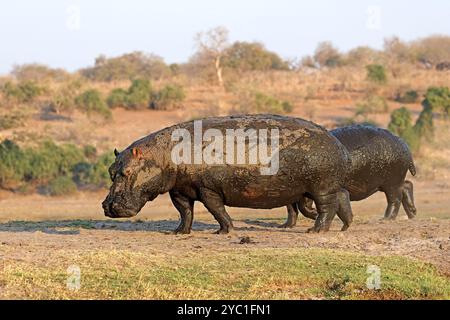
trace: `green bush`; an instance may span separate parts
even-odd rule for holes
[[[253,102],[254,108],[257,112],[264,113],[279,113],[279,114],[291,112],[293,110],[293,106],[289,102],[285,101],[281,101],[273,97],[264,94],[259,92],[257,92],[254,97],[254,101]]]
[[[6,82],[1,89],[3,93],[7,99],[13,99],[20,103],[27,103],[32,102],[35,98],[39,96],[45,92],[44,88],[38,86],[35,82],[31,81],[24,81],[17,84],[10,82]]]
[[[367,79],[372,82],[379,84],[384,84],[387,82],[387,78],[384,66],[383,65],[375,64],[371,64],[366,66],[367,74]]]
[[[241,71],[258,70],[264,71],[272,69],[273,70],[289,70],[289,64],[281,58],[275,53],[267,50],[263,44],[255,42],[252,43],[248,42],[235,42],[230,48],[226,50],[225,56],[223,60],[223,65],[228,68],[237,69]]]
[[[412,127],[412,119],[410,111],[406,108],[405,107],[401,107],[401,108],[395,110],[391,113],[390,122],[388,126],[388,129],[393,133],[401,137],[403,133],[408,130]]]
[[[430,106],[425,106],[418,118],[414,127],[415,132],[422,138],[426,139],[426,140],[430,141],[432,140],[434,135],[433,114],[432,108],[428,107]]]
[[[72,168],[79,162],[84,161],[84,156],[83,151],[75,146],[70,144],[59,146],[51,141],[44,141],[38,148],[25,150],[25,156],[27,159],[28,164],[24,176],[25,180],[30,181],[47,181],[62,175],[67,175],[72,172]]]
[[[96,158],[97,154],[97,150],[94,146],[90,145],[87,145],[83,147],[83,153],[86,158],[91,160]]]
[[[85,112],[89,115],[93,113],[99,114],[105,118],[109,120],[112,116],[111,112],[106,104],[103,100],[99,91],[94,89],[89,89],[81,94],[75,98],[75,103],[79,109]]]
[[[133,109],[137,109],[148,108],[150,104],[150,101],[152,93],[152,87],[150,81],[138,79],[133,81],[128,91],[126,98],[126,103],[127,107]]]
[[[74,193],[77,191],[77,187],[75,183],[70,177],[66,176],[59,176],[50,181],[46,187],[45,188],[46,193],[47,193],[52,196],[56,196],[69,195]]]
[[[356,114],[359,115],[369,114],[376,113],[384,113],[388,111],[388,105],[386,99],[383,97],[374,95],[370,95],[366,100],[361,102],[357,104],[357,109]]]
[[[154,109],[163,110],[167,110],[175,108],[185,99],[185,93],[182,87],[177,85],[166,85],[166,86],[159,91],[159,92],[154,95],[152,106]]]
[[[25,157],[24,153],[17,144],[10,140],[5,140],[0,143],[0,187],[5,188],[12,184],[17,184],[22,180],[27,167],[27,161]]]
[[[440,112],[444,113],[448,117],[450,113],[450,89],[447,87],[431,87],[426,92],[424,101],[422,103],[424,109],[429,108],[431,113],[433,111]]]
[[[99,188],[108,187],[110,183],[110,179],[108,169],[115,159],[113,153],[106,153],[97,158],[95,148],[91,146],[87,146],[80,148],[70,144],[58,145],[51,141],[45,141],[38,146],[33,148],[22,149],[16,144],[9,140],[4,140],[0,145],[0,188],[10,188],[18,190],[25,189],[30,190],[31,187],[39,184],[44,185],[43,191],[49,194],[60,194],[58,190],[62,187],[67,186],[73,189],[67,182],[62,180],[61,176],[66,180],[71,178],[72,184],[80,186],[87,186],[93,188]],[[65,189],[63,193],[67,193],[71,189]]]
[[[391,132],[400,137],[409,145],[410,149],[414,152],[418,151],[420,147],[420,135],[417,131],[412,125],[412,119],[410,111],[406,107],[402,107],[395,110],[391,113],[391,119],[388,128]]]
[[[396,101],[400,102],[401,103],[407,103],[407,104],[411,103],[415,103],[417,102],[419,98],[419,94],[414,90],[410,90],[408,91],[407,91],[403,94],[397,94]]]
[[[110,94],[107,99],[107,103],[110,108],[123,107],[127,107],[127,102],[128,92],[125,90],[121,88],[117,88],[117,89],[112,90]]]
[[[89,187],[100,188],[109,187],[111,182],[108,170],[110,166],[115,160],[113,153],[105,153],[97,159],[94,163],[82,162],[78,163],[73,169],[72,173],[73,175],[73,179],[79,187]]]

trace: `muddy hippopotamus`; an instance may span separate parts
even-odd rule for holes
[[[414,218],[416,214],[416,208],[414,204],[413,183],[405,179],[408,169],[414,177],[416,171],[410,150],[404,141],[387,130],[368,126],[357,125],[336,129],[329,132],[334,136],[346,147],[350,154],[352,165],[345,188],[348,192],[342,191],[338,196],[338,215],[344,223],[343,230],[347,229],[351,222],[351,215],[339,215],[339,207],[343,207],[348,211],[348,200],[357,201],[365,199],[378,191],[385,193],[388,204],[384,218],[389,219],[396,219],[401,203],[409,219]],[[313,201],[305,197],[298,202],[288,206],[288,219],[282,227],[291,227],[295,226],[299,210],[305,217],[315,219],[318,213],[312,207]]]
[[[302,119],[275,115],[244,115],[240,116],[217,117],[187,122],[163,129],[133,143],[120,153],[115,151],[116,159],[109,169],[112,185],[103,205],[105,215],[112,218],[134,217],[148,201],[152,201],[159,195],[169,192],[173,204],[180,213],[181,221],[175,233],[190,233],[193,220],[194,201],[201,201],[221,226],[218,233],[227,233],[233,229],[232,221],[224,206],[264,209],[286,206],[307,196],[314,199],[318,212],[314,227],[310,231],[327,231],[336,211],[337,195],[343,187],[350,161],[349,155],[345,147],[325,129],[311,122]],[[270,148],[270,157],[262,156]]]

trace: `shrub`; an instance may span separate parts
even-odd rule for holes
[[[54,69],[42,64],[32,63],[34,64],[15,65],[10,73],[17,79],[21,81],[26,80],[39,81],[44,81],[50,79],[54,81],[62,81],[66,80],[69,76],[68,72],[62,69]]]
[[[367,79],[372,82],[379,84],[384,84],[387,82],[387,78],[384,66],[383,65],[375,64],[371,64],[366,66],[367,74]]]
[[[339,51],[329,42],[323,42],[318,44],[314,54],[314,59],[317,64],[321,67],[339,67],[342,63],[342,57]]]
[[[21,181],[26,170],[27,162],[25,156],[23,152],[17,144],[10,140],[5,140],[0,143],[0,187],[4,188],[11,184],[17,183]]]
[[[370,95],[366,100],[361,102],[357,104],[357,110],[356,115],[361,115],[375,113],[384,113],[388,111],[388,105],[386,99],[383,97],[374,95]]]
[[[46,187],[45,188],[46,193],[47,193],[52,196],[59,196],[72,194],[77,191],[77,187],[73,180],[70,177],[66,176],[59,176],[50,181]]]
[[[117,89],[112,90],[110,94],[107,99],[107,103],[110,108],[123,107],[127,107],[127,100],[128,92],[125,90],[121,88],[117,88]]]
[[[412,123],[411,122],[412,120],[410,111],[406,108],[405,107],[401,107],[401,108],[395,110],[391,113],[390,122],[388,126],[388,129],[393,133],[401,137],[403,133],[408,130],[412,127]]]
[[[18,127],[23,125],[24,121],[27,117],[28,116],[23,113],[18,111],[13,111],[11,112],[6,114],[0,115],[0,130],[5,130]]]
[[[61,175],[67,175],[72,172],[72,168],[79,162],[83,161],[84,159],[83,151],[75,146],[70,144],[59,146],[51,141],[44,141],[38,148],[25,150],[25,155],[28,162],[24,177],[28,181],[47,181]]]
[[[105,153],[97,159],[94,163],[82,162],[78,163],[72,170],[73,180],[80,186],[84,187],[89,186],[97,188],[101,188],[108,187],[111,182],[108,170],[110,166],[114,161],[114,155],[111,153]]]
[[[107,81],[130,80],[138,78],[147,79],[159,79],[170,74],[170,70],[162,58],[153,54],[146,54],[142,52],[132,52],[121,56],[109,58],[102,56],[96,57],[95,66],[81,70],[81,75],[95,81]]]
[[[67,144],[59,146],[51,141],[42,142],[38,147],[22,149],[16,144],[9,140],[5,140],[0,145],[0,188],[15,188],[18,186],[17,190],[27,187],[28,191],[33,185],[40,184],[44,184],[43,191],[49,194],[62,194],[70,192],[73,188],[73,184],[81,186],[88,186],[98,188],[107,187],[110,183],[108,168],[114,161],[114,156],[111,152],[95,158],[96,151],[94,147],[90,146],[79,148],[73,145]],[[60,177],[73,180],[71,185]],[[57,190],[65,190],[60,192]],[[63,189],[67,186],[68,189]]]
[[[253,102],[254,108],[257,112],[266,113],[279,113],[279,114],[291,112],[293,110],[293,106],[289,102],[285,101],[281,101],[273,97],[264,94],[259,92],[257,92],[254,97],[254,101]]]
[[[89,115],[93,113],[97,113],[101,115],[105,118],[108,119],[112,117],[111,111],[108,108],[106,104],[101,97],[100,92],[94,89],[90,89],[81,94],[75,98],[75,103],[79,109],[85,112]]]
[[[95,158],[97,155],[97,150],[94,146],[90,145],[87,145],[83,147],[83,152],[84,156],[88,159],[95,159]]]
[[[424,138],[429,141],[432,140],[434,134],[433,117],[433,113],[431,108],[427,106],[422,110],[422,111],[419,116],[414,127],[414,131],[422,138]]]
[[[258,70],[264,71],[272,69],[275,70],[288,70],[289,68],[288,63],[284,61],[277,54],[267,50],[263,44],[255,42],[252,43],[248,42],[235,42],[231,47],[227,49],[224,56],[223,65],[228,68],[237,69],[241,71]]]
[[[391,119],[388,128],[391,132],[402,138],[409,146],[412,151],[415,152],[419,150],[420,146],[420,134],[416,131],[412,125],[411,114],[409,110],[404,107],[392,111],[391,115]]]
[[[429,108],[430,112],[435,111],[440,111],[444,113],[448,117],[450,113],[450,89],[447,87],[430,87],[425,94],[425,98],[422,104],[424,108]]]
[[[400,93],[398,93],[396,98],[395,100],[399,102],[408,104],[411,103],[415,103],[417,102],[419,98],[419,94],[414,90],[408,90],[410,91],[406,91],[403,95]]]
[[[133,81],[128,91],[126,99],[126,104],[128,108],[136,109],[149,107],[152,92],[151,81],[138,79]]]
[[[162,89],[156,94],[155,93],[154,99],[151,106],[155,109],[164,110],[172,109],[176,107],[185,99],[185,95],[184,91],[182,87],[177,85],[167,85]]]
[[[17,84],[11,82],[7,82],[3,85],[2,90],[3,93],[7,99],[14,99],[18,102],[23,103],[28,103],[32,101],[37,97],[41,95],[45,90],[32,81],[24,81]]]

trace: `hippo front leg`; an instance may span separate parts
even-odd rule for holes
[[[191,231],[193,220],[193,211],[194,201],[174,191],[170,191],[170,196],[173,203],[177,210],[179,211],[181,220],[179,225],[174,231],[174,233],[179,234],[189,234]]]
[[[220,234],[226,234],[233,230],[233,226],[231,218],[226,211],[225,208],[222,197],[216,192],[206,188],[202,188],[200,191],[200,200],[214,217],[220,225],[220,229],[215,233]]]
[[[316,205],[318,213],[318,217],[316,218],[314,226],[307,231],[309,232],[315,232],[328,231],[331,225],[331,223],[335,216],[337,211],[337,199],[338,201],[337,193],[334,194],[314,196],[314,201]]]

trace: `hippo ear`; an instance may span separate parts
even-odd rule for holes
[[[116,158],[119,154],[119,151],[116,149],[114,149],[114,154]]]

